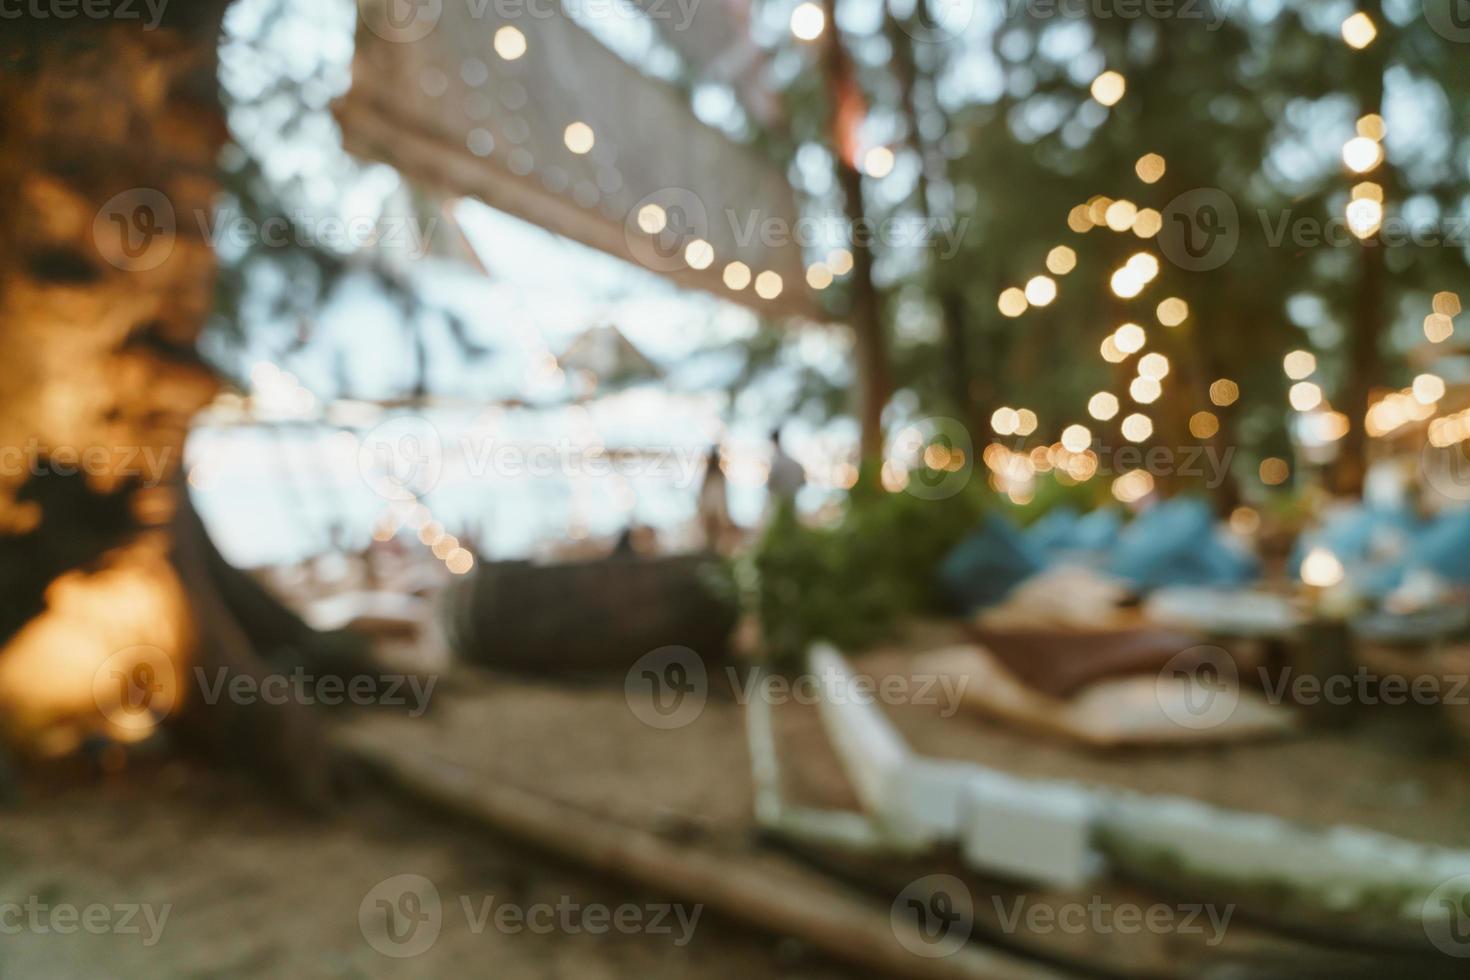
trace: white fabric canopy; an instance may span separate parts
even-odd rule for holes
[[[365,0],[359,28],[352,89],[336,107],[349,151],[388,162],[413,179],[451,193],[474,196],[494,207],[677,280],[770,314],[820,316],[805,283],[794,196],[785,176],[758,153],[697,120],[681,92],[634,69],[552,6],[429,1],[416,6],[397,0]],[[496,53],[496,30],[509,26],[525,39],[524,53],[510,60]],[[721,278],[727,264],[738,259],[750,269],[750,284],[731,290]],[[703,269],[690,266],[688,243],[698,238],[710,244],[714,256]],[[774,284],[764,271],[780,275],[780,295],[762,299],[754,286]]]

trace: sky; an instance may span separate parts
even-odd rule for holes
[[[462,317],[489,357],[467,361],[443,331],[425,330],[432,392],[468,404],[433,416],[447,459],[444,477],[424,499],[442,521],[481,527],[491,555],[517,558],[567,534],[615,535],[630,520],[671,528],[691,520],[705,451],[717,438],[726,444],[733,516],[753,524],[762,513],[767,435],[784,410],[782,374],[731,404],[721,389],[739,363],[719,349],[756,331],[755,314],[703,292],[682,289],[642,268],[568,240],[467,198],[448,205],[486,274],[461,261],[391,255],[418,293]],[[411,237],[426,230],[407,205],[408,188],[392,168],[345,155],[329,106],[349,85],[355,8],[348,0],[278,4],[273,0],[241,0],[230,10],[221,76],[240,102],[253,101],[284,75],[300,86],[232,113],[232,133],[259,158],[296,213],[312,222],[336,215],[407,222]],[[249,566],[297,559],[326,547],[338,523],[353,543],[362,544],[389,505],[364,480],[357,451],[327,425],[262,430],[205,426],[192,437],[188,452],[202,511],[230,559]],[[247,303],[246,345],[215,348],[236,376],[251,377],[264,362],[288,370],[287,392],[307,398],[311,416],[335,391],[342,362],[358,398],[399,395],[413,380],[414,352],[397,307],[363,275],[350,280],[316,318],[311,346],[286,359],[278,354],[297,327]],[[567,410],[567,382],[549,365],[583,330],[612,323],[665,372],[658,383]],[[541,479],[484,467],[487,445],[560,446],[569,441],[577,446],[644,447],[674,455],[673,471],[609,480],[563,473]],[[841,421],[820,431],[799,421],[788,429],[789,450],[805,463],[825,466],[854,442],[849,427]],[[612,16],[595,22],[597,35],[630,58],[657,39],[638,19]],[[834,372],[846,371],[843,343],[817,331],[793,347],[792,356]],[[522,399],[533,407],[507,410],[494,406],[500,399]],[[813,490],[812,505],[829,494]]]

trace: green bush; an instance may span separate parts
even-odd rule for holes
[[[754,551],[737,562],[734,575],[746,609],[759,615],[768,657],[780,668],[794,665],[813,641],[826,640],[844,649],[856,649],[888,636],[904,618],[943,610],[936,574],[941,559],[980,519],[990,504],[990,494],[976,478],[956,496],[931,501],[906,492],[888,493],[866,474],[851,493],[842,519],[832,527],[803,526],[788,507],[777,514]]]

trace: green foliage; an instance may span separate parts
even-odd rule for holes
[[[456,352],[473,361],[491,352],[473,337],[470,324],[420,289],[399,259],[375,247],[347,250],[322,242],[318,222],[375,220],[386,202],[372,192],[354,196],[370,166],[343,153],[329,100],[345,91],[350,66],[340,50],[304,49],[298,35],[303,25],[322,15],[298,0],[232,0],[232,10],[221,46],[221,98],[233,136],[220,158],[221,193],[215,223],[238,222],[242,228],[275,229],[271,234],[226,236],[220,249],[214,313],[205,336],[204,353],[223,374],[236,377],[261,347],[278,360],[338,343],[318,330],[318,319],[352,280],[393,307],[417,366],[413,388],[401,394],[418,399],[426,394],[430,334],[447,340]],[[406,204],[421,227],[432,228],[440,200],[433,191],[411,189]],[[351,396],[358,384],[348,373],[344,348],[332,346],[337,396]],[[326,14],[327,21],[347,15],[343,30],[351,30],[351,5]]]
[[[1155,424],[1152,446],[1193,447],[1187,421],[1195,411],[1213,410],[1221,422],[1213,444],[1256,456],[1290,456],[1283,354],[1296,347],[1313,350],[1327,399],[1360,427],[1369,386],[1403,386],[1422,367],[1423,319],[1436,290],[1462,288],[1467,255],[1459,235],[1432,246],[1396,245],[1298,237],[1283,222],[1340,223],[1351,187],[1370,178],[1384,187],[1388,217],[1424,230],[1458,228],[1470,187],[1470,61],[1413,6],[1367,5],[1380,33],[1363,52],[1342,43],[1339,13],[1310,3],[1263,8],[1208,0],[1179,15],[1123,17],[1030,4],[1009,5],[994,31],[970,31],[933,44],[889,23],[882,37],[845,31],[867,100],[868,126],[906,159],[864,202],[870,221],[922,218],[964,230],[956,248],[878,242],[875,248],[896,388],[914,395],[923,410],[962,418],[980,441],[992,410],[1002,405],[1027,406],[1041,417],[1032,442],[1049,443],[1071,422],[1084,421],[1105,445],[1124,446],[1119,429],[1126,412],[1104,423],[1086,419],[1087,398],[1097,390],[1126,391],[1136,365],[1104,363],[1098,345],[1119,323],[1134,321],[1149,329],[1148,350],[1168,355],[1172,368],[1159,401],[1146,411]],[[1229,224],[1238,239],[1220,267],[1196,270],[1175,265],[1156,239],[1105,230],[1069,231],[1068,210],[1099,195],[1169,214],[1170,202],[1184,201],[1165,225],[1177,231],[1193,190],[1223,192],[1238,211]],[[1076,251],[1076,268],[1061,277],[1056,301],[1011,320],[996,309],[999,292],[1043,272],[1048,251],[1061,243]],[[1338,156],[1358,117],[1379,111],[1388,119],[1388,161],[1364,176],[1347,171]],[[793,139],[821,142],[829,105],[803,74],[796,74],[785,93]],[[1116,297],[1107,286],[1112,272],[1138,251],[1162,253],[1160,276],[1137,298]],[[1127,96],[1106,111],[1089,95],[1090,80],[1105,67],[1127,77]],[[1186,299],[1192,315],[1180,326],[1164,329],[1154,314],[1159,299]],[[1207,388],[1221,376],[1238,382],[1242,398],[1230,408],[1211,406]],[[1163,179],[1146,185],[1135,175],[1134,164],[1146,152],[1167,158]],[[817,183],[806,189],[810,209],[836,212],[835,191]],[[821,295],[838,316],[846,307],[848,284],[841,279]],[[1167,484],[1166,492],[1207,489],[1181,475]],[[990,86],[956,84],[992,72]],[[1253,469],[1235,473],[1258,490]]]
[[[877,487],[875,480],[864,478],[854,490],[841,520],[829,527],[803,526],[788,506],[776,515],[758,548],[737,562],[735,573],[746,607],[760,616],[768,657],[779,666],[790,666],[814,642],[825,639],[844,649],[856,649],[885,637],[906,617],[942,610],[936,578],[937,565],[950,548],[980,520],[992,498],[976,479],[958,495],[932,501],[906,492],[888,493]]]

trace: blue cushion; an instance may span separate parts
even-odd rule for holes
[[[1082,517],[1077,521],[1072,546],[1078,550],[1089,551],[1103,551],[1113,549],[1123,528],[1123,522],[1118,509],[1109,507],[1096,510]]]
[[[1156,505],[1143,513],[1121,533],[1108,565],[1110,573],[1129,582],[1141,592],[1168,585],[1232,586],[1245,584],[1256,577],[1259,568],[1255,559],[1217,532],[1215,518],[1208,504],[1199,498],[1176,498]]]
[[[956,545],[941,563],[939,578],[944,591],[955,607],[967,613],[998,603],[1019,583],[1042,569],[1046,563],[1043,553],[1009,520],[998,514],[986,514],[979,526]]]
[[[1411,568],[1425,568],[1451,582],[1459,584],[1470,583],[1470,508],[1463,508],[1443,513],[1422,528],[1411,544],[1405,564]]]
[[[1066,550],[1074,546],[1072,541],[1079,518],[1078,510],[1068,505],[1060,505],[1053,508],[1032,524],[1025,534],[1032,544],[1043,551]]]

